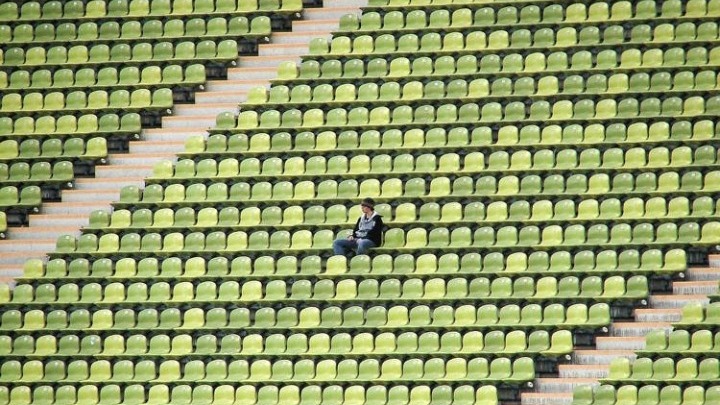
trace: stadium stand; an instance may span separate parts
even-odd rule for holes
[[[282,60],[270,85],[251,88],[238,112],[221,112],[206,133],[187,137],[178,159],[157,162],[142,186],[125,184],[111,210],[94,210],[81,234],[60,236],[46,259],[29,259],[14,287],[0,286],[0,403],[107,404],[453,404],[702,405],[720,401],[716,334],[719,306],[700,293],[716,293],[720,272],[699,269],[720,244],[718,144],[718,0],[506,1],[372,0],[360,15],[346,14],[332,37],[312,39],[300,61]],[[61,1],[0,4],[0,36],[3,42],[0,113],[6,114],[0,180],[9,214],[37,206],[46,190],[70,187],[78,169],[90,174],[119,141],[136,138],[143,127],[165,125],[178,97],[188,102],[242,52],[249,52],[304,7],[295,1]],[[383,244],[369,255],[333,256],[332,240],[347,236],[365,197],[372,197],[388,225]]]

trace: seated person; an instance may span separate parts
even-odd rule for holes
[[[370,248],[381,246],[382,233],[384,225],[382,220],[382,216],[374,210],[374,201],[369,198],[364,198],[361,203],[362,214],[358,219],[352,234],[345,239],[338,239],[334,241],[333,246],[334,255],[346,255],[350,249],[354,249],[357,254],[366,254]]]

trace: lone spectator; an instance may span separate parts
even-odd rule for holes
[[[333,242],[333,250],[336,255],[346,255],[350,249],[355,249],[357,254],[366,254],[370,248],[381,246],[382,233],[384,225],[382,220],[382,216],[374,210],[374,201],[369,198],[364,198],[361,203],[361,209],[363,214],[358,218],[352,234],[345,239],[338,239]]]

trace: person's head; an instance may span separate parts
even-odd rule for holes
[[[367,215],[371,214],[374,210],[375,201],[370,198],[364,198],[361,202],[360,206],[363,213],[363,214]]]

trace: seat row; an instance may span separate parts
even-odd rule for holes
[[[667,72],[652,73],[652,77],[647,73],[634,73],[629,76],[625,73],[604,74],[599,73],[588,76],[587,83],[582,75],[570,75],[565,78],[561,88],[557,76],[543,76],[537,81],[532,77],[488,79],[484,78],[475,79],[469,82],[464,79],[456,79],[446,83],[440,79],[424,83],[417,80],[403,82],[386,81],[380,86],[372,81],[359,85],[347,83],[334,87],[330,84],[326,83],[312,87],[306,84],[297,85],[290,88],[284,85],[276,85],[270,88],[258,87],[251,89],[244,107],[251,105],[317,103],[346,103],[379,101],[413,103],[424,100],[477,98],[482,97],[531,96],[543,96],[581,94],[589,95],[596,94],[636,92],[683,92],[716,90],[716,73],[707,70],[696,74],[690,71],[681,71],[672,75]]]
[[[462,255],[447,253],[441,255],[425,254],[415,257],[409,254],[393,256],[382,254],[372,256],[358,255],[348,260],[339,255],[325,261],[315,255],[299,259],[295,256],[282,256],[277,259],[267,256],[252,258],[245,256],[237,256],[231,261],[224,257],[216,257],[207,260],[201,257],[192,257],[185,259],[174,257],[162,259],[152,258],[137,259],[129,257],[118,259],[98,259],[91,262],[87,259],[76,259],[69,261],[60,258],[52,259],[45,263],[39,260],[28,260],[25,264],[22,280],[26,282],[53,279],[60,281],[64,279],[122,280],[126,281],[156,279],[197,279],[205,277],[242,280],[249,279],[263,280],[288,276],[312,278],[318,276],[339,277],[343,275],[408,277],[439,274],[444,275],[462,274],[513,275],[529,275],[534,276],[575,274],[674,273],[684,271],[687,267],[686,253],[680,249],[674,249],[664,252],[655,248],[642,251],[629,249],[625,250],[604,250],[597,253],[585,250],[572,254],[566,251],[560,251],[550,254],[541,250],[531,253],[517,252],[506,255],[497,252],[484,255],[469,253]]]
[[[107,384],[99,387],[95,385],[83,385],[77,388],[73,385],[41,385],[32,389],[28,386],[17,385],[11,389],[7,387],[0,387],[0,403],[6,404],[53,403],[59,405],[72,405],[79,403],[90,405],[139,405],[149,403],[160,404],[269,405],[296,405],[301,403],[311,405],[391,405],[397,403],[463,405],[498,405],[496,386],[491,385],[478,387],[470,385],[415,384],[408,386],[395,384],[371,385],[306,385],[300,386],[289,384],[279,387],[270,385],[258,387],[251,385],[212,384],[173,385],[157,384],[145,388],[142,384],[130,384],[122,388],[115,384]]]
[[[462,32],[425,33],[420,36],[416,34],[382,34],[376,37],[366,34],[354,37],[335,35],[332,39],[316,38],[309,42],[309,53],[315,58],[321,58],[348,55],[370,57],[374,55],[406,55],[416,52],[422,54],[437,53],[441,54],[472,53],[482,50],[500,51],[513,50],[527,51],[551,48],[567,48],[602,45],[618,45],[626,42],[623,28],[619,26],[609,26],[604,33],[603,40],[607,38],[610,42],[601,41],[599,28],[594,30],[586,28],[579,37],[585,41],[578,41],[578,31],[573,27],[562,27],[556,32],[550,28],[540,28],[533,36],[528,29],[516,30],[516,43],[510,43],[511,34],[505,30],[474,30],[466,34]],[[659,33],[664,35],[652,36],[650,26],[641,24],[637,35],[626,45],[640,45],[643,40],[670,45],[686,43],[684,39],[675,37],[673,30]],[[706,34],[709,40],[713,42],[717,39],[717,25],[711,23]]]
[[[441,154],[427,153],[415,156],[409,153],[368,155],[356,154],[349,159],[346,154],[332,156],[318,155],[307,159],[297,156],[287,158],[269,157],[262,160],[252,157],[242,159],[230,158],[218,159],[206,158],[196,162],[190,159],[182,159],[173,164],[171,160],[163,160],[154,165],[152,176],[145,183],[162,183],[187,179],[201,179],[232,178],[245,181],[249,176],[257,181],[270,177],[278,180],[298,180],[304,178],[316,180],[329,176],[357,177],[365,175],[434,173],[438,174],[473,173],[480,175],[490,172],[563,172],[576,169],[626,169],[707,166],[715,166],[718,161],[718,152],[715,147],[708,145],[695,145],[670,148],[663,146],[647,149],[640,147],[625,149],[613,147],[602,151],[595,148],[579,149],[543,149],[534,151],[522,150],[510,153],[503,150],[494,152],[487,156],[481,152],[471,152],[462,156],[453,152]]]
[[[715,384],[720,377],[720,360],[713,358],[698,359],[689,357],[683,357],[675,359],[668,357],[659,358],[654,360],[646,357],[639,357],[633,361],[626,358],[616,358],[612,360],[608,377],[600,382],[616,385],[621,383],[638,384],[645,382],[661,383],[662,385],[676,383],[693,383],[706,386]]]
[[[405,105],[394,107],[380,106],[369,108],[363,106],[331,109],[326,111],[320,108],[310,108],[304,111],[295,108],[284,111],[272,109],[261,112],[250,110],[243,111],[238,115],[236,127],[213,128],[210,133],[225,133],[282,129],[300,131],[308,129],[331,128],[375,129],[381,127],[425,126],[432,124],[464,124],[490,122],[510,122],[523,124],[522,121],[561,122],[571,123],[593,121],[601,122],[642,117],[647,118],[693,116],[701,117],[720,115],[720,95],[706,99],[700,96],[691,96],[685,99],[678,97],[658,98],[652,97],[641,99],[631,97],[619,99],[604,99],[596,102],[590,99],[556,101],[552,103],[545,100],[533,101],[529,106],[520,101],[511,101],[504,105],[494,100],[480,105],[476,103],[464,103],[459,107],[450,103],[438,105],[426,104],[416,107]]]
[[[655,226],[649,223],[608,225],[598,224],[586,227],[578,224],[565,227],[554,225],[540,227],[532,225],[523,227],[505,226],[496,230],[489,226],[479,227],[474,231],[468,227],[459,227],[451,230],[443,227],[436,228],[429,232],[423,228],[413,228],[408,231],[398,228],[392,228],[385,233],[383,246],[372,250],[379,252],[427,251],[432,252],[439,249],[450,249],[462,251],[496,251],[506,249],[536,248],[549,249],[568,247],[611,245],[656,245],[693,244],[706,245],[720,242],[720,222],[712,221],[702,225],[692,222],[678,224],[671,222]],[[237,231],[232,232],[216,231],[207,233],[193,232],[185,235],[181,232],[172,232],[164,235],[152,232],[142,236],[137,233],[106,233],[99,237],[94,234],[84,234],[78,238],[71,235],[60,236],[57,240],[56,251],[49,255],[57,257],[98,257],[113,256],[118,253],[132,253],[138,256],[153,254],[163,256],[175,254],[212,253],[226,254],[246,251],[253,254],[270,251],[274,254],[287,250],[321,252],[330,250],[333,240],[345,238],[350,234],[350,230],[335,232],[325,229],[314,233],[308,230],[288,231],[257,231],[253,232]]]
[[[169,0],[121,0],[110,3],[98,0],[84,1],[72,1],[64,3],[57,1],[45,1],[42,5],[36,1],[6,2],[0,8],[0,21],[12,22],[17,21],[45,21],[90,19],[88,20],[111,18],[115,19],[144,17],[148,16],[165,17],[169,15],[178,16],[184,16],[245,13],[264,12],[271,12],[281,14],[298,12],[302,10],[302,3],[292,0]]]
[[[692,329],[696,327],[705,328],[709,328],[713,330],[720,324],[720,303],[716,302],[713,302],[706,305],[703,305],[699,303],[690,303],[684,306],[682,310],[682,317],[680,321],[675,324],[679,327],[688,328]]]
[[[14,139],[8,139],[0,142],[0,161],[15,162],[24,160],[47,159],[52,159],[69,157],[81,160],[98,160],[106,158],[108,154],[107,139],[98,137],[96,138],[90,138],[86,140],[82,138],[69,138],[65,140],[57,138],[48,138],[41,143],[38,139],[27,139],[20,142]]]
[[[478,3],[475,8],[470,8],[467,4],[457,3],[459,8],[454,7],[450,10],[438,7],[423,9],[395,10],[391,9],[383,13],[376,11],[367,11],[360,17],[350,14],[343,16],[340,21],[340,30],[356,32],[361,31],[377,31],[417,30],[427,28],[465,28],[469,26],[502,26],[562,24],[593,22],[622,21],[632,19],[644,20],[658,18],[698,18],[720,14],[720,5],[716,1],[697,0],[689,2],[684,11],[681,2],[663,0],[661,13],[657,15],[651,2],[646,1],[636,4],[634,13],[630,2],[625,1],[607,2],[595,1],[584,3],[552,4],[545,6],[530,4],[520,8],[510,5],[496,9],[489,5]],[[481,5],[486,7],[476,8]]]
[[[59,91],[47,93],[35,92],[23,94],[17,93],[5,93],[2,97],[0,104],[0,112],[7,114],[43,114],[69,111],[76,112],[88,112],[108,110],[137,111],[158,110],[169,112],[173,105],[173,91],[167,88],[153,90],[145,89],[138,89],[131,91],[123,89],[111,91],[97,90],[87,93],[81,90],[72,91],[66,95]]]
[[[23,186],[19,188],[15,186],[8,186],[0,187],[0,210],[6,212],[16,210],[24,211],[31,210],[37,212],[42,201],[42,191],[40,187],[32,185],[34,186]]]
[[[78,116],[66,114],[56,118],[52,116],[32,117],[18,117],[14,119],[10,117],[0,117],[0,136],[16,138],[35,137],[48,137],[61,139],[81,135],[104,135],[108,137],[115,135],[130,137],[138,137],[141,129],[141,116],[137,113],[117,114],[112,113],[103,115],[83,114]]]
[[[577,387],[573,394],[573,405],[602,405],[639,404],[656,405],[672,403],[677,404],[684,404],[711,405],[720,402],[720,386],[713,386],[705,387],[701,385],[666,385],[662,387],[654,384],[647,385],[622,385],[617,388],[611,385],[601,385],[594,390],[588,385]]]
[[[58,359],[45,364],[38,360],[31,360],[24,363],[14,360],[5,361],[0,368],[0,382],[26,384],[92,381],[96,383],[135,383],[139,382],[156,383],[239,382],[260,384],[275,383],[297,383],[318,382],[329,383],[363,381],[379,381],[412,383],[417,381],[428,383],[439,381],[461,382],[465,381],[502,383],[516,385],[532,380],[535,375],[532,358],[523,357],[513,360],[500,358],[489,361],[484,358],[472,357],[468,358],[452,357],[447,359],[437,358],[424,359],[412,358],[406,360],[392,359],[380,360],[374,359],[314,360],[304,359],[295,361],[287,360],[235,360],[229,363],[224,360],[217,360],[206,363],[200,360],[192,360],[182,365],[175,359],[156,363],[150,360],[134,362],[129,360],[120,361],[113,364],[107,360],[97,360],[90,363],[84,360],[77,360],[66,363]]]
[[[537,175],[496,177],[484,176],[476,180],[466,175],[451,181],[449,177],[438,177],[432,180],[428,188],[425,178],[413,178],[406,181],[397,178],[383,179],[382,186],[379,179],[358,181],[351,179],[341,181],[325,180],[316,184],[311,181],[302,181],[295,184],[285,180],[274,185],[268,182],[260,182],[253,184],[238,182],[229,187],[226,183],[213,183],[209,185],[197,182],[186,187],[182,184],[172,184],[165,187],[158,184],[150,184],[142,191],[136,186],[126,186],[121,189],[120,201],[113,205],[117,208],[147,208],[171,203],[178,207],[190,205],[194,207],[213,206],[220,201],[236,203],[251,202],[263,207],[273,203],[318,200],[340,200],[344,202],[360,203],[361,198],[372,197],[381,202],[422,199],[476,197],[497,198],[513,196],[529,197],[539,194],[559,196],[584,194],[588,196],[637,194],[641,195],[654,194],[711,192],[720,188],[720,171],[711,171],[703,176],[700,172],[692,171],[686,173],[666,172],[657,175],[653,172],[625,173],[610,176],[604,173],[594,174],[588,178],[585,174],[567,174],[567,178],[559,174],[542,177]]]
[[[657,331],[651,332],[646,335],[646,344],[645,349],[640,353],[644,356],[679,355],[680,354],[707,354],[720,351],[720,334],[715,334],[711,331],[706,329],[701,329],[691,333],[686,330],[678,329],[672,331],[668,334],[663,331]]]
[[[205,280],[196,285],[186,280],[171,284],[163,281],[153,283],[137,282],[127,285],[120,282],[115,282],[102,286],[96,283],[81,285],[69,282],[58,285],[46,283],[34,287],[29,284],[20,284],[10,292],[0,290],[0,302],[9,305],[25,307],[50,304],[79,306],[108,305],[131,306],[137,304],[160,304],[229,302],[246,304],[276,302],[286,305],[308,302],[340,302],[344,303],[385,301],[390,302],[458,302],[464,300],[488,302],[545,302],[577,300],[599,301],[640,300],[648,297],[648,282],[646,276],[634,276],[626,280],[621,276],[613,276],[603,279],[598,276],[589,276],[581,280],[573,275],[559,279],[553,276],[544,277],[536,281],[526,276],[513,279],[506,277],[498,277],[491,280],[485,277],[465,278],[456,277],[451,279],[435,278],[428,279],[410,278],[403,280],[392,278],[382,280],[370,279],[359,281],[353,279],[308,281],[271,280],[265,283],[255,280],[213,282]]]
[[[386,332],[375,335],[368,333],[353,335],[346,333],[332,334],[321,333],[309,335],[301,333],[268,335],[249,334],[242,337],[236,334],[230,334],[219,337],[213,334],[207,334],[194,337],[188,334],[180,334],[173,336],[158,334],[149,338],[143,334],[137,334],[126,337],[120,334],[110,335],[104,338],[97,335],[80,336],[69,334],[58,338],[52,335],[42,335],[35,338],[29,335],[14,337],[0,336],[2,355],[10,357],[27,356],[42,356],[48,358],[64,356],[109,356],[120,358],[127,356],[212,356],[219,355],[250,356],[260,355],[273,356],[326,356],[407,354],[416,355],[472,353],[490,355],[530,355],[557,356],[568,353],[572,348],[572,333],[566,329],[550,333],[544,330],[530,332],[518,331],[491,331],[484,334],[478,331],[458,332],[408,332],[398,333]]]
[[[655,122],[616,123],[610,124],[593,123],[588,125],[572,124],[562,127],[555,124],[544,125],[542,129],[534,124],[519,127],[514,125],[500,125],[495,128],[476,124],[470,129],[458,126],[451,128],[410,129],[367,130],[359,133],[353,130],[337,132],[331,131],[314,132],[306,131],[292,135],[288,132],[260,133],[246,134],[242,133],[230,135],[214,134],[208,137],[194,136],[187,139],[182,157],[202,158],[209,153],[213,156],[228,155],[268,155],[272,153],[292,153],[337,150],[347,150],[410,149],[415,150],[429,148],[436,150],[442,148],[475,146],[488,148],[513,146],[538,147],[548,147],[565,144],[600,144],[645,143],[683,141],[703,141],[715,138],[720,131],[711,120],[698,120],[694,122],[676,120],[671,124],[663,121]],[[234,114],[218,115],[218,127],[235,126]]]
[[[490,51],[484,52],[484,56],[468,55],[453,57],[449,55],[439,55],[433,58],[419,55],[411,60],[406,57],[365,58],[368,60],[352,58],[348,54],[343,60],[330,58],[328,54],[320,60],[312,59],[308,57],[299,65],[295,62],[284,62],[278,66],[278,82],[297,80],[306,81],[355,82],[359,79],[368,78],[407,78],[440,77],[451,79],[455,76],[482,75],[493,76],[499,73],[510,76],[521,73],[579,73],[591,70],[608,71],[634,69],[681,68],[720,65],[720,47],[685,47],[643,50],[632,48],[622,51],[619,60],[617,50],[607,49],[593,53],[587,49],[568,54],[562,50],[548,53],[534,52],[524,56],[520,53],[494,54]]]
[[[76,45],[71,47],[59,46],[54,46],[47,50],[42,47],[31,47],[26,52],[23,48],[14,47],[5,49],[4,55],[0,55],[0,60],[4,66],[15,66],[29,69],[36,68],[45,68],[49,65],[64,66],[75,66],[79,69],[85,65],[121,65],[131,63],[139,64],[152,63],[177,63],[187,64],[201,60],[217,63],[230,63],[236,60],[238,55],[238,43],[234,40],[227,39],[218,42],[211,40],[203,40],[197,43],[189,41],[185,41],[175,44],[165,41],[154,44],[143,42],[137,43],[133,46],[123,43],[117,44],[110,47],[104,44],[91,45],[89,49],[86,45]]]
[[[60,161],[53,164],[46,162],[38,162],[30,164],[23,162],[18,162],[9,164],[5,163],[0,163],[0,184],[8,184],[27,185],[28,183],[67,182],[71,181],[74,177],[73,163],[70,161]]]
[[[661,7],[653,0],[638,1],[634,5],[627,1],[613,1],[610,6],[604,2],[591,2],[588,8],[589,19],[603,21],[609,19],[626,19],[632,16],[639,19],[657,18],[659,9],[661,12],[660,17],[671,17],[676,18],[682,16],[683,3],[677,0],[663,1]],[[557,23],[563,21],[564,16],[580,21],[584,15],[586,4],[569,3],[568,5],[551,4],[543,8],[543,15],[548,22]],[[379,8],[389,10],[402,7],[411,9],[433,7],[447,7],[449,2],[438,0],[425,1],[415,0],[371,0],[368,7]],[[518,22],[517,17],[517,9],[513,6],[504,6],[497,11],[497,17],[487,22],[489,24],[501,24]],[[716,10],[720,6],[717,1],[695,0],[688,3],[686,12],[691,15],[701,16],[698,10]],[[519,22],[539,22],[538,20],[528,18],[538,14],[540,10],[532,4],[521,8]],[[492,10],[489,6],[492,2],[481,0],[453,0],[449,4],[463,6],[470,4],[483,5]],[[522,20],[524,14],[528,20]],[[611,14],[607,15],[609,9]]]
[[[269,331],[287,332],[302,331],[325,331],[358,333],[365,330],[387,329],[391,331],[437,328],[444,330],[449,327],[492,330],[513,329],[535,329],[600,328],[610,325],[610,307],[604,303],[589,305],[578,303],[566,306],[556,303],[543,307],[538,304],[496,306],[491,304],[481,306],[463,305],[456,308],[446,305],[431,308],[423,305],[411,307],[398,305],[392,306],[375,306],[365,309],[358,306],[351,306],[343,309],[335,306],[298,308],[284,307],[278,310],[266,307],[238,308],[229,311],[218,307],[205,311],[199,308],[187,309],[169,308],[159,311],[151,307],[142,310],[124,309],[114,312],[107,309],[102,309],[91,312],[85,309],[74,309],[69,313],[64,310],[54,310],[46,313],[41,310],[29,310],[24,313],[17,310],[5,310],[0,319],[0,329],[9,333],[24,333],[30,331],[84,331],[91,329],[95,332],[105,331],[152,330],[178,330],[182,329],[219,331],[224,330],[235,332],[240,328],[248,332],[265,333]]]
[[[386,29],[354,31],[341,36],[337,35],[329,43],[328,49],[321,41],[312,42],[314,46],[310,51],[313,55],[351,53],[355,54],[380,53],[405,53],[409,51],[427,52],[434,50],[445,52],[472,49],[500,49],[504,47],[514,49],[538,49],[598,45],[638,44],[645,42],[665,43],[701,41],[715,41],[718,37],[718,24],[710,21],[696,24],[692,22],[677,23],[635,24],[627,36],[624,26],[586,23],[580,29],[572,26],[556,27],[538,27],[534,24],[512,30],[499,29],[495,26],[478,30],[472,19],[471,10],[465,9],[464,15],[459,15],[462,10],[457,10],[452,14],[461,21],[459,26],[450,26],[449,17],[444,21],[437,22],[438,27],[402,29],[403,27]],[[425,32],[421,37],[414,32]],[[481,13],[482,9],[475,14]]]
[[[686,197],[675,197],[666,199],[662,197],[652,197],[646,200],[638,197],[632,197],[624,201],[613,197],[605,200],[585,199],[578,203],[568,199],[558,201],[554,203],[549,200],[528,201],[520,199],[509,204],[504,201],[496,201],[487,205],[476,202],[465,204],[450,202],[443,204],[433,202],[421,204],[403,203],[394,208],[386,204],[377,204],[374,210],[382,215],[386,224],[435,223],[476,223],[480,225],[486,222],[543,222],[570,221],[663,219],[696,217],[701,218],[720,216],[720,206],[711,197],[703,196],[691,201]],[[90,213],[89,226],[84,230],[125,229],[145,229],[194,228],[205,229],[217,227],[229,228],[254,228],[263,227],[272,228],[321,225],[353,225],[360,213],[356,208],[349,210],[343,205],[337,204],[326,207],[317,205],[306,208],[296,205],[285,207],[270,206],[263,209],[256,207],[246,207],[241,210],[236,207],[226,207],[219,210],[213,207],[206,207],[196,211],[192,207],[173,208],[161,208],[153,212],[148,209],[129,210],[120,208],[111,213],[99,209]]]
[[[720,240],[720,222],[708,222],[702,226],[693,222],[678,224],[670,222],[655,226],[649,223],[642,223],[632,226],[628,224],[618,224],[611,226],[600,224],[587,226],[577,224],[564,227],[553,225],[543,227],[531,226],[518,227],[507,226],[496,229],[488,226],[478,228],[473,231],[469,228],[461,227],[453,229],[438,227],[429,232],[421,228],[414,228],[406,232],[402,229],[392,228],[386,232],[383,248],[393,249],[438,248],[491,247],[498,248],[502,247],[539,246],[547,247],[554,246],[613,245],[639,244],[643,245],[683,243],[712,243],[716,240]],[[250,247],[252,236],[256,233],[252,233],[248,238],[248,247]],[[273,240],[271,235],[269,246],[272,250]],[[228,235],[228,241],[232,238]]]
[[[77,25],[71,22],[65,22],[56,26],[51,23],[43,23],[36,26],[29,24],[12,25],[0,24],[0,41],[9,45],[31,44],[36,45],[43,44],[83,42],[100,42],[127,41],[161,39],[178,41],[188,38],[205,37],[241,36],[245,37],[264,36],[271,34],[271,25],[270,18],[266,16],[250,18],[244,17],[234,17],[227,19],[223,17],[216,17],[207,21],[202,18],[195,18],[185,21],[181,19],[155,20],[148,20],[143,22],[132,20],[120,24],[116,21],[109,21],[103,22],[99,25],[94,22],[86,22]]]
[[[148,86],[196,86],[203,85],[206,80],[206,73],[205,66],[200,64],[193,64],[186,67],[178,65],[168,65],[162,68],[158,66],[146,66],[141,69],[134,66],[129,66],[121,68],[113,67],[105,67],[98,70],[91,68],[83,68],[76,71],[69,69],[58,69],[53,72],[48,69],[40,69],[30,72],[23,70],[14,71],[8,76],[6,72],[0,72],[0,88],[8,92],[12,90],[24,92],[30,90],[45,90],[86,89],[96,87],[112,88],[117,87]]]

